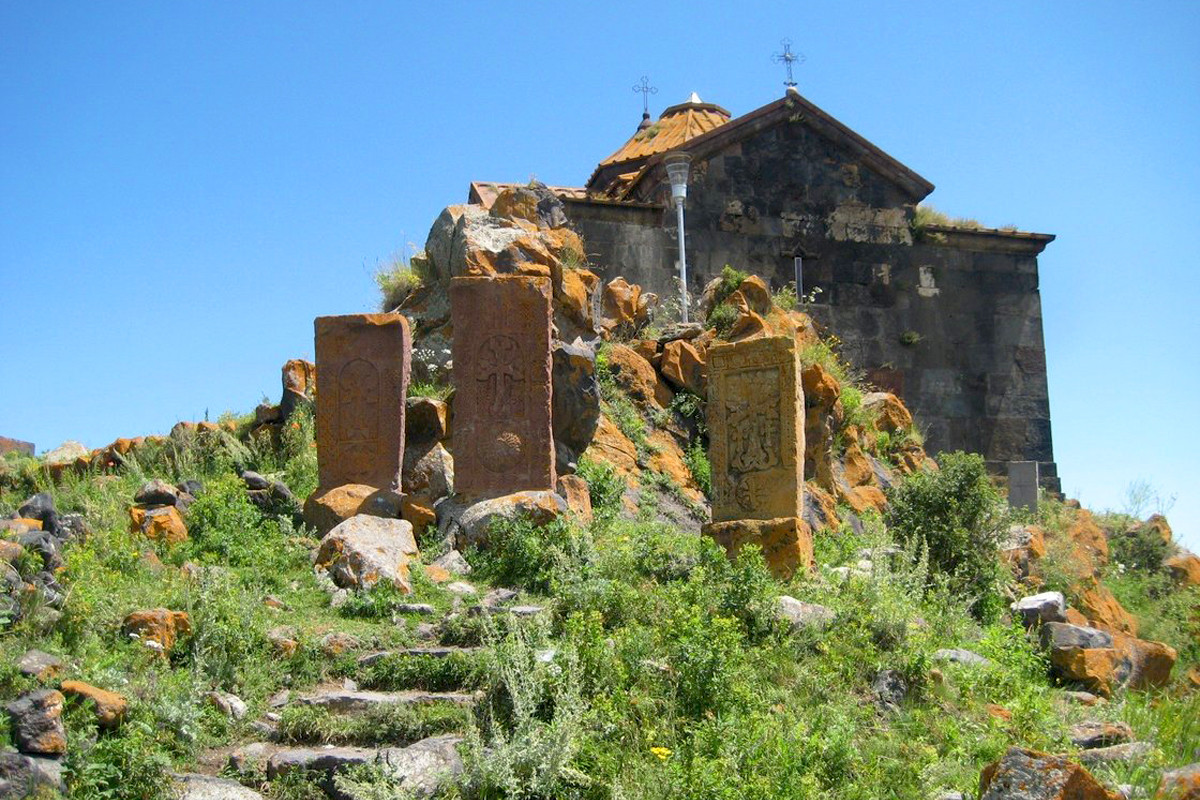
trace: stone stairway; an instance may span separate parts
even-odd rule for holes
[[[240,776],[244,783],[260,785],[300,770],[311,774],[331,798],[340,798],[333,780],[335,773],[357,765],[373,764],[419,797],[430,797],[448,776],[459,773],[463,765],[456,749],[471,711],[484,695],[474,686],[450,685],[458,675],[455,665],[475,665],[471,675],[482,675],[481,661],[486,655],[485,648],[431,645],[363,653],[356,661],[355,678],[371,687],[360,690],[355,680],[321,686],[305,692],[281,693],[272,704],[272,711],[254,724],[267,740],[244,744],[228,753],[223,765],[225,772]],[[315,709],[337,720],[364,719],[364,730],[369,730],[369,717],[385,717],[391,709],[421,719],[426,714],[433,715],[434,734],[415,741],[377,741],[333,745],[322,742],[320,735],[308,736],[283,724],[292,709]],[[199,793],[213,787],[212,780],[193,775],[183,777],[186,800],[205,800],[209,795]],[[455,721],[452,709],[462,710],[461,724],[447,731],[436,728]],[[437,690],[422,688],[435,683]]]

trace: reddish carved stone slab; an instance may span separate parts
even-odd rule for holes
[[[793,337],[773,337],[714,346],[709,349],[708,415],[713,494],[713,522],[743,519],[764,520],[802,516],[803,498],[804,407],[797,350]]]
[[[454,422],[455,486],[459,493],[476,496],[508,494],[525,490],[554,490],[556,482],[551,413],[551,325],[550,282],[544,278],[517,276],[452,278],[450,293],[453,328]]]
[[[34,444],[32,443],[0,436],[0,455],[9,452],[19,452],[30,456],[34,455]]]
[[[408,322],[401,314],[379,313],[316,318],[315,322],[317,375],[316,431],[320,490],[326,490],[347,484],[364,484],[378,489],[399,490],[403,458],[405,401],[409,376],[411,340]]]

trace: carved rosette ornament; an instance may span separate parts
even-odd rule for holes
[[[316,351],[319,399],[316,408],[319,483],[322,491],[352,482],[382,489],[399,490],[404,440],[404,411],[409,372],[411,341],[407,320],[401,314],[359,314],[315,319]]]
[[[466,495],[497,495],[526,490],[555,488],[554,451],[551,423],[551,325],[550,284],[546,279],[521,276],[459,277],[451,281],[450,297],[454,331],[453,358],[456,386],[454,401],[456,436],[456,489]]]

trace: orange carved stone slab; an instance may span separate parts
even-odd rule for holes
[[[708,416],[713,495],[712,509],[714,522],[743,519],[769,519],[802,517],[803,499],[804,405],[797,351],[793,337],[772,337],[714,346],[709,349]]]
[[[551,285],[546,278],[507,275],[491,277],[464,277],[452,279],[450,292],[453,327],[455,486],[460,495],[494,496],[529,490],[554,490],[556,481],[551,415]]]
[[[318,394],[316,421],[320,489],[327,490],[346,484],[362,484],[380,489],[400,491],[405,425],[405,401],[409,377],[411,340],[407,318],[391,312],[316,318],[315,324]]]

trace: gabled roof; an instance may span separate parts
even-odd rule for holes
[[[819,134],[851,151],[867,166],[896,185],[916,202],[928,195],[934,189],[934,185],[801,96],[793,87],[789,87],[784,97],[693,138],[686,139],[673,149],[688,152],[698,161],[712,155],[732,143],[748,138],[764,130],[786,122],[802,122]],[[650,156],[634,178],[622,186],[618,198],[645,201],[654,191],[662,178],[663,170],[661,164],[665,149]],[[594,190],[589,181],[589,190]]]

